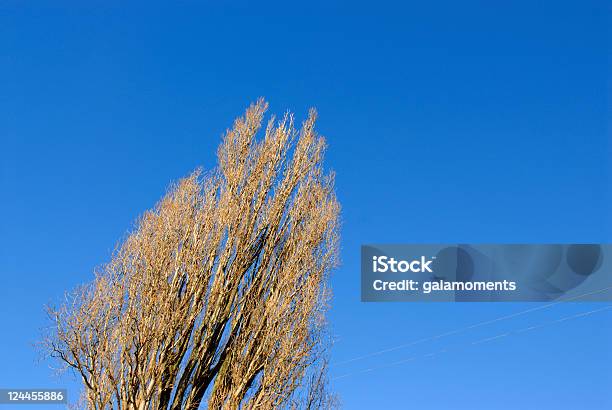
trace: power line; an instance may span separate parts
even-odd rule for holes
[[[458,334],[463,332],[520,316],[533,312],[545,309],[564,303],[603,292],[612,289],[612,285],[605,288],[564,299],[555,302],[521,311],[464,327],[433,336],[424,338],[411,342],[391,347],[381,350],[369,353],[342,361],[331,363],[331,366],[338,366],[380,355],[390,352],[427,342]]]
[[[542,324],[500,334],[495,336],[477,340],[470,343],[460,345],[454,349],[446,348],[433,352],[422,355],[416,355],[384,365],[346,373],[332,378],[332,380],[336,380],[360,374],[367,373],[374,371],[388,368],[416,360],[420,358],[427,358],[446,353],[450,350],[458,350],[463,347],[485,343],[500,339],[514,334],[518,334],[537,329],[569,320],[583,317],[603,311],[612,309],[612,306],[606,306],[606,307],[590,311],[572,315],[551,321]]]

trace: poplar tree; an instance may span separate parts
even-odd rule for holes
[[[316,111],[312,110],[298,130],[290,113],[278,120],[271,118],[262,130],[267,103],[259,99],[224,135],[217,153],[218,165],[207,173],[199,169],[175,183],[153,208],[142,215],[108,262],[97,269],[91,282],[67,294],[64,304],[48,308],[52,329],[42,342],[46,351],[67,369],[72,369],[83,383],[83,405],[91,409],[146,409],[329,408],[336,402],[328,390],[326,361],[329,344],[324,320],[330,297],[328,275],[337,262],[339,206],[334,193],[333,177],[321,167],[326,143],[315,131]]]

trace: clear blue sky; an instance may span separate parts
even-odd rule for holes
[[[44,323],[43,305],[78,284],[90,280],[93,267],[107,260],[112,249],[138,215],[155,203],[170,183],[198,166],[213,167],[220,135],[253,99],[265,95],[274,113],[291,109],[302,119],[311,105],[320,112],[319,130],[329,139],[328,166],[337,172],[337,193],[343,205],[342,267],[335,272],[331,326],[338,339],[331,357],[336,362],[536,306],[532,304],[361,304],[359,298],[359,245],[367,242],[609,242],[612,238],[610,188],[609,13],[606,1],[556,1],[476,2],[411,2],[331,5],[323,3],[213,6],[184,1],[162,6],[148,2],[119,7],[119,2],[48,2],[34,6],[21,1],[3,1],[0,7],[0,148],[1,167],[0,304],[0,387],[77,386],[70,376],[58,380],[30,347]],[[347,409],[397,408],[432,409],[567,409],[612,407],[612,312],[606,311],[472,346],[473,341],[605,306],[600,304],[566,304],[449,337],[331,368],[333,377],[418,356],[414,361],[332,381]],[[449,352],[431,357],[426,354],[444,348]]]

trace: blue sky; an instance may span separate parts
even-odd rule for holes
[[[327,165],[337,173],[337,192],[343,207],[342,266],[335,272],[332,283],[335,295],[329,321],[338,340],[331,355],[335,363],[530,308],[534,304],[418,304],[414,303],[362,304],[359,299],[359,248],[362,243],[391,242],[537,243],[610,242],[612,235],[610,185],[609,12],[605,1],[519,1],[503,5],[486,2],[410,2],[271,4],[210,5],[187,1],[163,5],[148,1],[119,7],[119,2],[51,2],[33,5],[7,0],[0,5],[0,148],[2,186],[0,252],[2,286],[0,290],[0,387],[77,386],[72,377],[55,378],[45,362],[38,363],[32,345],[45,322],[43,304],[60,299],[64,291],[90,279],[93,268],[104,261],[138,215],[155,203],[170,183],[198,166],[213,167],[220,135],[253,99],[265,95],[275,113],[292,110],[302,119],[311,105],[320,111],[319,131],[328,138]],[[612,314],[609,310],[475,345],[474,341],[599,308],[604,304],[563,304],[443,339],[332,367],[333,383],[346,408],[490,409],[607,408],[612,404]],[[358,373],[415,356],[412,362]],[[426,355],[447,348],[447,354]]]

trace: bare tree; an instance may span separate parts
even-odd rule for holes
[[[331,293],[325,284],[337,258],[339,205],[333,192],[333,178],[321,169],[325,142],[314,130],[316,113],[312,110],[298,131],[289,113],[280,120],[270,119],[261,138],[257,138],[268,106],[262,99],[248,109],[226,133],[218,150],[218,167],[206,174],[198,170],[175,184],[154,208],[144,214],[107,264],[96,271],[94,281],[69,294],[63,306],[48,309],[54,329],[43,341],[43,346],[68,369],[73,369],[83,381],[86,407],[96,409],[296,408],[323,408],[333,404],[326,387],[326,338],[325,314]]]

